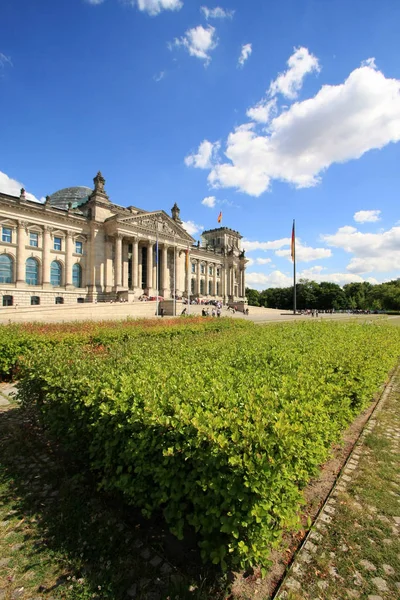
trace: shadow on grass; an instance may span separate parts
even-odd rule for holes
[[[225,597],[224,582],[213,568],[202,565],[194,538],[180,542],[168,532],[161,519],[145,521],[139,512],[123,504],[120,498],[99,493],[94,480],[82,468],[79,462],[64,454],[61,449],[49,441],[36,421],[35,415],[16,407],[0,413],[0,504],[7,509],[9,517],[16,526],[12,531],[20,532],[21,548],[15,547],[20,555],[8,584],[18,586],[28,571],[32,574],[27,585],[24,580],[25,590],[45,598],[85,599],[94,598],[152,600],[221,599]],[[12,545],[12,537],[4,543],[4,535],[1,548]]]

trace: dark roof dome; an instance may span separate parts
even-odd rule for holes
[[[71,208],[76,208],[81,205],[87,202],[89,196],[92,194],[93,190],[87,187],[81,186],[73,187],[65,188],[54,193],[50,197],[50,205],[59,208],[67,210],[71,203]]]

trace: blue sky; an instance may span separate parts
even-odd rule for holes
[[[219,211],[223,212],[223,225],[241,231],[248,258],[247,285],[259,289],[290,284],[292,268],[288,249],[293,217],[296,221],[299,276],[343,284],[352,281],[382,282],[400,276],[400,224],[399,220],[400,158],[400,4],[395,0],[287,0],[283,2],[271,0],[67,0],[2,0],[0,7],[0,190],[16,194],[22,183],[38,200],[66,186],[89,185],[99,168],[106,179],[106,190],[114,203],[169,211],[176,200],[189,230],[197,239],[203,229],[216,228]]]

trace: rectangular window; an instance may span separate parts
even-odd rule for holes
[[[83,254],[83,243],[80,241],[76,241],[75,244],[75,253],[79,254]]]
[[[217,277],[220,277],[220,273],[221,271],[219,267],[218,269],[217,267],[216,272]]]
[[[213,268],[211,265],[209,268],[209,275],[212,276],[213,274]]]
[[[54,250],[61,251],[62,247],[62,239],[59,237],[54,237],[54,247],[53,245]]]
[[[8,243],[12,243],[12,230],[11,228],[3,227],[2,230],[2,241]]]
[[[191,272],[194,273],[196,272],[196,267],[195,263],[192,263],[191,266]]]
[[[29,245],[33,247],[38,247],[38,240],[39,238],[38,233],[32,232],[30,232],[29,237]]]
[[[201,274],[205,274],[205,265],[202,264],[201,267]]]

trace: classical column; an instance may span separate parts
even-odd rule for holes
[[[208,296],[209,274],[209,264],[207,261],[205,264],[205,295]]]
[[[127,243],[123,241],[122,248],[122,287],[126,289],[129,289],[129,247]]]
[[[139,256],[138,257],[138,287],[142,293],[143,286],[142,282],[143,268],[143,248],[141,245],[138,249]]]
[[[50,258],[51,236],[51,227],[45,226],[43,230],[43,236],[42,259],[42,283],[44,287],[50,287]]]
[[[131,274],[132,288],[135,292],[138,286],[138,240],[136,237],[133,241],[132,246],[132,255]]]
[[[118,233],[117,232],[115,240],[115,263],[114,267],[115,277],[115,286],[118,291],[118,287],[122,287],[122,234]]]
[[[181,284],[181,277],[180,266],[181,262],[180,257],[180,252],[179,248],[175,245],[174,249],[175,257],[174,255],[175,265],[175,281],[173,284],[174,289],[173,292],[175,294],[181,295],[182,291]],[[183,289],[186,287],[182,285]]]
[[[17,264],[16,281],[17,285],[24,285],[25,281],[25,222],[19,220],[18,224],[17,235]]]
[[[213,295],[214,297],[217,296],[216,281],[217,266],[215,265],[214,264],[213,279]]]
[[[149,294],[150,295],[151,290],[153,286],[153,250],[154,244],[153,242],[149,242],[147,246],[147,286]]]
[[[196,286],[196,294],[198,298],[200,295],[200,289],[201,271],[201,266],[200,259],[197,263],[197,267],[196,271],[197,273]]]
[[[72,232],[68,231],[66,235],[66,242],[65,265],[65,283],[66,287],[72,287],[72,259],[73,247]]]
[[[105,235],[104,239],[105,249],[105,268],[104,273],[105,279],[104,283],[106,292],[111,292],[114,284],[112,276],[112,242],[109,237],[110,236]]]
[[[161,271],[162,275],[161,288],[162,293],[160,294],[165,298],[167,295],[169,286],[168,283],[168,273],[167,266],[168,252],[168,248],[167,244],[164,244],[162,248],[162,252]],[[171,292],[169,295],[170,295],[171,298]]]
[[[234,269],[231,265],[230,270],[230,278],[229,284],[230,290],[230,294],[232,298],[233,301],[234,297]]]

